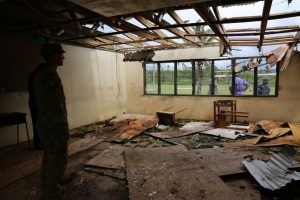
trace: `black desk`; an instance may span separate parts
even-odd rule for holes
[[[17,144],[19,144],[19,124],[25,123],[26,127],[27,136],[29,147],[30,149],[30,142],[28,130],[26,118],[26,113],[12,112],[14,113],[0,113],[0,127],[4,127],[13,125],[17,125]]]

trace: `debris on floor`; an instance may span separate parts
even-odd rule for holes
[[[205,134],[209,134],[210,135],[222,137],[230,139],[236,139],[240,136],[246,136],[244,135],[242,130],[231,129],[217,128],[215,129],[213,129],[205,131],[201,131],[201,133]]]
[[[134,118],[126,119],[122,119],[126,117],[124,116],[116,117],[116,118],[110,121],[110,126],[103,127],[98,133],[99,134],[103,133],[104,132],[112,131],[114,134],[114,136],[107,140],[109,141],[118,142],[123,142],[127,140],[129,140],[134,137],[149,129],[154,127],[158,123],[158,119],[154,116],[148,116],[140,115],[134,116],[136,115],[129,115]]]
[[[268,161],[258,159],[254,159],[251,155],[244,158],[242,162],[249,172],[261,186],[267,189],[273,190],[279,189],[289,183],[293,180],[300,180],[300,173],[296,171],[291,171],[287,170],[292,166],[293,157],[295,153],[292,148],[284,148],[278,153],[271,152],[272,156]]]
[[[183,149],[174,149],[176,146],[170,150],[171,147],[163,148],[129,149],[125,151],[125,159],[130,199],[134,200],[147,199],[196,199],[215,199],[236,199],[234,194],[228,186],[217,176],[210,172],[209,167],[197,157]]]
[[[300,182],[291,180],[300,180],[300,172],[290,172],[287,170],[297,170],[300,166],[300,151],[299,147],[300,127],[299,123],[288,123],[265,120],[251,124],[247,133],[244,124],[233,124],[230,129],[216,129],[211,122],[197,122],[190,120],[176,120],[173,126],[157,125],[157,120],[153,115],[125,114],[113,118],[74,129],[71,132],[69,155],[74,155],[69,158],[68,171],[75,171],[77,175],[69,181],[63,182],[62,187],[68,191],[72,199],[95,199],[114,200],[167,199],[242,199],[247,200],[292,199],[289,191],[297,191]],[[22,195],[18,198],[11,198],[28,200],[40,197],[39,178],[38,170],[42,158],[41,154],[6,168],[0,169],[1,187],[0,195],[10,196],[12,190],[17,186],[20,194],[27,194],[26,198]],[[254,179],[243,164],[243,158],[248,158],[251,167],[256,166],[252,162],[262,162],[272,170],[276,170],[275,175],[284,172],[285,176],[279,180],[279,184],[287,185],[273,191],[261,186],[259,182]],[[291,144],[297,152],[292,163],[290,157],[286,158],[270,152],[278,152],[280,148],[275,145]],[[279,179],[268,174],[263,182],[274,183],[270,178]],[[35,178],[36,183],[27,187],[27,181]],[[300,192],[296,192],[292,197],[300,197]],[[285,168],[278,168],[279,161]],[[4,160],[0,156],[0,161],[5,164]],[[259,158],[259,161],[250,158]],[[264,165],[260,163],[258,167]]]
[[[163,132],[152,132],[148,133],[148,134],[158,138],[164,138],[162,139],[169,138],[173,138],[180,137],[198,132],[202,132],[208,130],[213,129],[213,123],[211,122],[189,122],[191,123],[187,123],[183,126],[177,129]]]

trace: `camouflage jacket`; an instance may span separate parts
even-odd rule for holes
[[[33,88],[35,101],[38,113],[37,114],[37,127],[41,134],[41,137],[56,136],[69,136],[69,130],[67,118],[67,113],[65,101],[65,97],[62,84],[60,79],[55,69],[47,64],[41,64],[41,65],[35,75],[33,82]]]

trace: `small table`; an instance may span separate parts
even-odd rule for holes
[[[19,124],[25,123],[26,127],[27,136],[29,147],[30,149],[30,142],[26,117],[27,114],[25,113],[14,112],[12,113],[0,113],[0,127],[4,127],[13,125],[17,125],[17,144],[19,144]]]

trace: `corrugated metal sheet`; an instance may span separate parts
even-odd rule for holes
[[[259,183],[263,188],[269,189],[273,191],[282,187],[289,183],[293,180],[300,180],[300,173],[295,171],[289,171],[288,169],[292,164],[292,157],[280,152],[281,153],[275,153],[271,152],[272,156],[271,156],[270,160],[266,161],[258,159],[254,159],[250,156],[244,158],[242,162],[247,169],[250,173]]]

